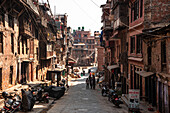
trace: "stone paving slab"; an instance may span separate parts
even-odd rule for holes
[[[119,106],[121,106],[121,108],[119,108],[115,107],[112,103],[107,100],[107,97],[102,97],[101,92],[101,91],[97,89],[95,90],[90,89],[86,89],[85,80],[85,78],[80,78],[82,79],[78,79],[75,81],[71,81],[72,87],[71,85],[69,91],[68,89],[68,94],[67,94],[55,102],[54,106],[49,110],[46,112],[51,113],[128,113],[127,110],[128,110],[126,106],[124,104]]]

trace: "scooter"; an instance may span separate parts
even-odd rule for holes
[[[123,104],[123,103],[119,97],[118,97],[117,93],[112,93],[114,94],[110,97],[108,97],[108,100],[112,102],[115,106],[120,107],[119,105],[122,104]]]
[[[49,96],[48,92],[43,93],[42,88],[37,89],[39,90],[33,90],[33,95],[36,101],[47,103],[49,103]]]
[[[102,88],[102,93],[101,91],[102,95],[103,96],[107,96],[108,94],[108,89],[106,85],[105,84]]]
[[[0,111],[3,113],[14,113],[16,111],[21,110],[21,106],[22,102],[21,101],[21,97],[20,96],[16,94],[13,96],[11,95],[13,94],[8,94],[7,92],[3,92],[2,95],[5,100],[4,103],[3,109]]]

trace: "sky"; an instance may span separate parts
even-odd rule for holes
[[[51,9],[54,15],[54,6],[56,6],[56,14],[65,14],[65,12],[68,16],[68,20],[67,21],[68,25],[66,25],[72,27],[70,28],[77,30],[79,26],[80,27],[84,26],[85,30],[86,31],[90,30],[93,36],[95,30],[96,31],[101,31],[102,24],[101,21],[102,9],[101,11],[100,5],[105,4],[106,2],[106,0],[49,0]],[[40,0],[38,1],[43,1],[45,2],[47,0]]]

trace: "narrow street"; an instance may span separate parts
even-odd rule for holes
[[[120,108],[115,107],[112,103],[107,100],[107,97],[103,97],[102,98],[100,89],[97,88],[96,90],[88,89],[86,89],[85,84],[85,78],[87,77],[83,77],[76,80],[73,80],[69,83],[72,85],[68,91],[63,97],[56,101],[55,102],[54,106],[49,110],[48,109],[48,113],[127,113],[127,108],[124,104],[120,105],[122,107]]]

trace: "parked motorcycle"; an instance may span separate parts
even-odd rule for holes
[[[43,93],[43,92],[42,88],[38,88],[37,90],[33,89],[32,90],[34,99],[37,101],[47,103],[49,103],[49,96],[48,92]]]
[[[21,106],[22,102],[21,101],[21,97],[15,93],[14,95],[10,94],[6,93],[8,92],[3,92],[2,95],[5,100],[4,103],[4,105],[2,111],[1,109],[2,113],[14,113],[16,111],[21,110]]]
[[[108,95],[108,91],[109,91],[106,85],[103,85],[102,88],[102,96],[107,96]]]
[[[123,103],[120,98],[119,98],[117,93],[113,90],[111,90],[109,91],[108,100],[112,102],[115,106],[120,107],[119,105],[122,104],[123,104]]]

